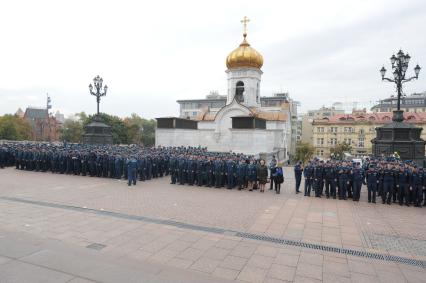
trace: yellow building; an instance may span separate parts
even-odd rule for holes
[[[371,140],[376,137],[376,133],[375,128],[391,122],[393,114],[389,112],[375,113],[366,113],[366,109],[363,110],[353,111],[352,114],[339,114],[329,117],[313,120],[312,124],[313,128],[313,146],[316,148],[314,154],[321,158],[326,158],[330,157],[330,149],[340,143],[346,143],[352,146],[352,154],[355,156],[361,156],[371,154],[372,150]],[[416,124],[419,127],[424,127],[426,124],[426,113],[410,113],[404,112],[404,118],[407,122]],[[426,139],[426,131],[422,131],[421,138]]]

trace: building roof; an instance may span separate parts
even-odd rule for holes
[[[329,117],[325,117],[320,119],[314,119],[313,124],[347,124],[360,123],[383,124],[392,122],[393,112],[366,113],[357,112],[359,113],[347,114],[337,114],[333,116]],[[420,112],[416,113],[412,112],[404,112],[404,120],[408,122],[415,123],[426,123],[426,112]]]
[[[28,107],[25,112],[24,116],[25,118],[34,119],[45,119],[49,117],[48,110],[44,108],[32,108]]]
[[[221,97],[213,98],[191,99],[187,99],[179,100],[175,101],[178,103],[192,102],[196,103],[211,102],[226,102],[227,99],[226,96],[219,96]],[[262,101],[284,101],[288,102],[289,100],[289,98],[288,97],[280,96],[261,96],[260,99]]]
[[[286,114],[280,111],[264,111],[260,110],[257,108],[251,108],[251,112],[252,111],[254,116],[268,121],[286,121],[288,117],[287,116]]]
[[[19,107],[15,114],[16,115],[21,118],[23,118],[25,113],[24,114],[23,110],[20,108]]]
[[[408,96],[402,97],[401,100],[401,106],[404,107],[413,107],[417,108],[426,106],[426,92],[422,92],[420,93],[414,93]],[[396,106],[397,96],[393,95],[390,96],[390,97],[380,100],[379,103],[370,108],[372,109],[371,110],[384,107],[389,107],[396,108]]]

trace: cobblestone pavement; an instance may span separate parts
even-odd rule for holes
[[[56,240],[80,248],[92,247],[95,252],[108,258],[160,265],[205,275],[216,280],[220,278],[248,282],[405,282],[426,282],[426,268],[398,261],[380,260],[338,252],[330,252],[315,248],[274,243],[264,239],[254,240],[229,231],[246,232],[255,235],[295,241],[299,243],[322,245],[362,252],[369,252],[387,256],[394,256],[421,261],[426,259],[425,251],[426,235],[426,208],[421,209],[396,205],[368,204],[364,192],[359,203],[295,195],[291,169],[286,167],[285,184],[281,194],[277,195],[270,190],[265,193],[171,185],[168,178],[142,182],[131,188],[123,181],[108,179],[19,171],[10,168],[0,171],[0,230],[7,232],[24,233],[45,239]],[[220,233],[201,231],[196,227],[220,228]],[[143,221],[147,220],[175,220],[170,226],[164,221]],[[116,217],[113,213],[132,217]]]

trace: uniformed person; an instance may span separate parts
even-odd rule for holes
[[[305,180],[304,196],[306,196],[310,197],[313,181],[313,169],[312,164],[310,161],[307,166],[304,168],[303,172]]]
[[[376,194],[377,188],[379,181],[378,176],[378,172],[375,167],[374,164],[370,164],[368,170],[366,171],[365,178],[367,186],[368,194],[368,202],[376,203]]]
[[[364,178],[364,173],[362,169],[360,167],[360,163],[356,163],[354,168],[352,170],[352,181],[353,187],[352,185],[353,191],[352,197],[353,201],[359,201],[360,197],[361,189]]]
[[[300,161],[295,165],[294,170],[296,186],[296,194],[300,193],[300,190],[299,190],[301,182],[302,176],[302,174],[303,170],[301,161]]]

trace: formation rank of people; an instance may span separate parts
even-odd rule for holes
[[[222,187],[242,189],[246,188],[250,190],[258,189],[263,193],[268,179],[268,168],[263,160],[259,160],[247,155],[232,153],[209,152],[206,148],[186,147],[164,147],[150,148],[134,145],[103,145],[35,143],[8,142],[0,145],[0,167],[13,166],[20,170],[40,172],[50,172],[60,174],[89,176],[120,179],[124,178],[128,180],[128,185],[135,185],[138,179],[144,181],[170,175],[172,184],[182,184],[212,187]],[[280,193],[280,184],[284,181],[282,168],[277,166],[275,158],[273,158],[270,165],[274,168],[271,172],[271,180],[275,180],[275,192]]]
[[[137,178],[141,181],[149,180],[169,175],[169,161],[172,156],[184,154],[192,154],[197,155],[206,153],[206,149],[202,148],[184,147],[163,147],[151,148],[135,145],[96,145],[57,143],[30,143],[8,142],[0,145],[0,169],[9,166],[14,166],[20,170],[43,172],[50,172],[60,174],[77,175],[121,179],[127,179],[129,185],[136,185]]]
[[[238,188],[238,190],[247,189],[251,191],[258,189],[264,193],[266,184],[268,181],[268,169],[272,172],[269,174],[270,184],[270,191],[275,179],[275,193],[280,194],[280,187],[284,180],[282,166],[276,163],[276,159],[273,157],[268,167],[264,159],[257,159],[252,156],[247,156],[242,154],[209,152],[204,152],[204,153],[196,155],[190,153],[186,154],[175,155],[170,158],[170,164],[171,184],[176,184],[185,185],[183,184],[220,188],[226,187],[228,189]]]
[[[400,161],[393,158],[386,159],[366,159],[362,166],[359,162],[339,161],[333,160],[321,161],[317,159],[310,160],[305,167],[299,161],[294,168],[296,183],[296,193],[300,193],[302,174],[304,178],[304,196],[310,197],[312,191],[315,197],[323,197],[325,192],[325,197],[342,200],[346,200],[350,198],[354,201],[359,201],[363,184],[367,187],[368,203],[376,203],[377,198],[381,198],[381,202],[384,204],[396,203],[402,205],[419,207],[426,206],[426,170],[410,161]]]

